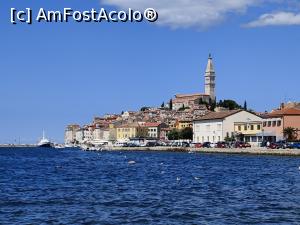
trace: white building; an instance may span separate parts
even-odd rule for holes
[[[151,138],[159,139],[160,137],[161,130],[162,128],[166,128],[168,127],[165,123],[155,122],[149,122],[142,125],[144,126],[148,129],[148,133],[147,136]]]
[[[80,127],[80,126],[75,124],[73,125],[68,125],[65,131],[65,144],[70,145],[70,144],[74,144],[76,140],[76,132]]]
[[[93,132],[93,141],[91,141],[95,144],[97,144],[109,141],[110,134],[109,129],[105,129],[98,127],[96,127]]]
[[[87,126],[89,127],[85,127],[83,130],[84,137],[83,142],[90,143],[92,142],[94,137],[93,134],[93,130],[94,130],[92,126]]]
[[[193,132],[194,134],[193,141],[198,143],[209,142],[215,143],[219,141],[223,141],[227,137],[231,137],[236,135],[235,130],[235,123],[248,123],[256,121],[262,121],[262,118],[251,113],[243,110],[229,110],[231,111],[212,112],[200,118],[193,121]]]
[[[79,143],[83,143],[84,139],[84,129],[80,128],[82,129],[78,129],[76,132],[76,141]]]

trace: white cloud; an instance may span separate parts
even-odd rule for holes
[[[286,12],[278,12],[274,13],[266,14],[261,15],[258,19],[249,23],[244,26],[249,27],[254,27],[273,26],[277,26],[282,25],[280,26],[287,25],[300,25],[300,13]]]
[[[173,28],[186,28],[190,27],[205,28],[219,23],[225,20],[228,14],[237,13],[245,13],[248,7],[257,5],[269,0],[151,0],[101,0],[102,3],[109,5],[115,6],[122,9],[131,8],[139,10],[143,10],[150,7],[156,9],[158,13],[159,17],[158,24],[169,26]]]

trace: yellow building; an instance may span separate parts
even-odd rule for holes
[[[188,127],[193,128],[193,122],[188,120],[179,120],[181,121],[177,121],[176,125],[176,129],[182,130],[183,129]]]
[[[235,122],[234,125],[234,131],[237,135],[238,136],[242,137],[244,142],[260,142],[262,130],[262,122],[260,121],[253,121],[249,122]]]
[[[130,123],[132,124],[127,124],[121,125],[116,128],[116,132],[117,140],[120,141],[129,140],[130,138],[141,137],[146,137],[148,133],[148,128],[145,127],[140,125],[137,123]]]

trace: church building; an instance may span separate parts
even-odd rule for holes
[[[204,102],[214,101],[216,100],[215,89],[215,73],[212,59],[211,54],[210,54],[208,58],[208,61],[205,73],[205,93],[185,94],[176,94],[174,99],[172,101],[173,104],[172,107],[173,110],[179,110],[180,108],[187,107],[192,108],[196,105],[198,105],[201,100]]]

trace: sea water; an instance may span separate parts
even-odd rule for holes
[[[75,149],[65,149],[61,150],[34,148],[1,148],[0,153],[0,224],[300,224],[300,158],[293,157],[240,155],[167,152],[120,151],[108,152],[86,152]]]

